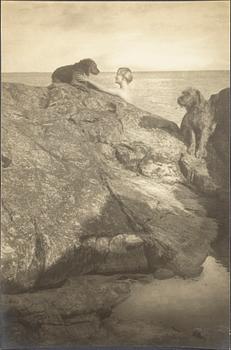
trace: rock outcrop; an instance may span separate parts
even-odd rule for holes
[[[128,281],[122,281],[113,277],[89,276],[80,277],[73,280],[69,280],[63,287],[34,293],[28,293],[17,295],[6,295],[2,298],[1,309],[1,316],[4,321],[1,326],[2,340],[1,344],[11,348],[20,346],[65,345],[81,344],[90,345],[93,337],[95,343],[101,340],[107,336],[102,326],[102,322],[111,315],[113,307],[120,303],[128,297],[130,292],[130,285]]]
[[[185,152],[185,147],[180,138],[177,125],[139,109],[119,98],[92,90],[84,91],[66,84],[61,84],[48,88],[33,87],[20,84],[4,83],[3,92],[2,152],[4,157],[2,203],[3,212],[2,221],[2,280],[5,293],[13,293],[58,286],[71,276],[86,274],[104,274],[146,272],[155,272],[159,269],[166,269],[172,273],[184,277],[196,275],[201,271],[201,265],[207,256],[210,244],[216,237],[217,225],[214,219],[208,216],[201,196],[187,187],[187,182],[180,169],[179,162]]]
[[[113,320],[106,322],[115,306],[130,295],[131,275],[146,278],[169,278],[176,275],[186,277],[198,275],[212,243],[217,236],[218,226],[215,216],[208,211],[208,201],[205,196],[213,194],[223,200],[223,215],[227,217],[228,174],[226,144],[228,135],[227,90],[212,97],[214,112],[217,116],[217,128],[209,143],[207,160],[199,161],[189,156],[181,139],[177,125],[162,118],[143,111],[115,97],[92,90],[84,91],[66,84],[61,84],[48,88],[32,87],[21,84],[5,83],[3,89],[2,154],[2,289],[5,294],[1,300],[3,335],[2,344],[7,346],[95,344],[104,345],[117,340],[115,333],[110,331]],[[179,338],[179,334],[173,331],[163,334],[164,339],[175,337]],[[153,327],[147,335],[153,339]],[[156,337],[161,331],[157,329]]]
[[[219,188],[220,197],[222,198],[225,196],[227,199],[229,196],[229,172],[230,170],[228,165],[230,160],[229,152],[230,152],[229,142],[230,128],[229,99],[230,93],[230,89],[227,88],[222,90],[217,94],[211,96],[210,101],[211,108],[213,113],[214,113],[217,124],[214,133],[211,137],[208,146],[208,154],[206,160],[209,173],[212,178]]]
[[[207,209],[208,215],[216,218],[218,225],[218,232],[217,239],[211,244],[214,249],[213,254],[220,259],[225,266],[229,266],[229,182],[230,176],[229,159],[230,153],[229,142],[230,124],[229,103],[230,89],[227,88],[222,90],[218,93],[211,96],[209,100],[210,108],[216,122],[216,127],[207,144],[207,155],[205,159],[197,159],[187,154],[183,154],[179,163],[181,168],[182,172],[188,180],[188,184],[192,185],[205,196],[209,195],[211,198],[207,204]]]

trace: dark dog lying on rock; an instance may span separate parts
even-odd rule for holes
[[[185,107],[187,112],[183,119],[180,127],[184,142],[188,145],[188,153],[192,155],[196,156],[196,158],[204,158],[206,155],[206,146],[209,138],[213,133],[216,127],[216,123],[214,119],[214,115],[211,111],[208,102],[204,98],[199,90],[191,88],[188,88],[182,92],[182,94],[177,101],[180,106]]]
[[[95,86],[91,86],[91,84],[90,83],[85,81],[84,76],[88,76],[91,74],[97,75],[100,72],[94,60],[90,59],[84,59],[79,61],[79,62],[72,65],[63,66],[56,69],[52,74],[52,83],[67,83],[76,86],[81,87],[81,84],[86,86],[87,87],[91,87],[95,88]]]

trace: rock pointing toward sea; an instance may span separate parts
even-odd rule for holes
[[[215,220],[207,215],[202,196],[187,186],[187,178],[182,173],[181,158],[186,151],[179,135],[179,130],[176,124],[139,109],[116,97],[92,90],[84,91],[66,84],[62,84],[48,88],[26,86],[22,84],[4,83],[3,88],[2,157],[3,166],[2,207],[2,284],[6,293],[15,293],[62,285],[69,277],[90,274],[143,273],[150,272],[157,273],[160,268],[169,271],[166,275],[193,276],[198,274],[210,248],[210,243],[216,238],[217,226]],[[217,152],[222,148],[215,134],[212,143]],[[227,160],[217,153],[217,158],[222,164]],[[221,119],[219,128],[227,133]]]

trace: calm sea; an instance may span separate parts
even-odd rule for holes
[[[168,72],[135,72],[133,81],[130,85],[131,93],[134,104],[142,108],[143,109],[166,118],[180,124],[185,111],[177,105],[176,100],[182,90],[190,86],[194,87],[200,90],[206,99],[212,94],[219,92],[220,90],[229,86],[229,71],[176,71],[172,72]],[[2,73],[2,82],[14,82],[37,86],[46,86],[50,84],[50,73]],[[100,73],[100,75],[92,79],[109,88],[117,87],[114,82],[115,73]]]

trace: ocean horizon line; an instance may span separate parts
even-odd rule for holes
[[[134,70],[133,73],[142,73],[159,72],[199,72],[230,72],[230,70],[228,69],[202,69],[200,70]],[[53,71],[14,71],[10,72],[2,72],[2,74],[36,74],[42,74],[40,73],[52,74]],[[115,73],[115,71],[102,71],[99,73]]]

